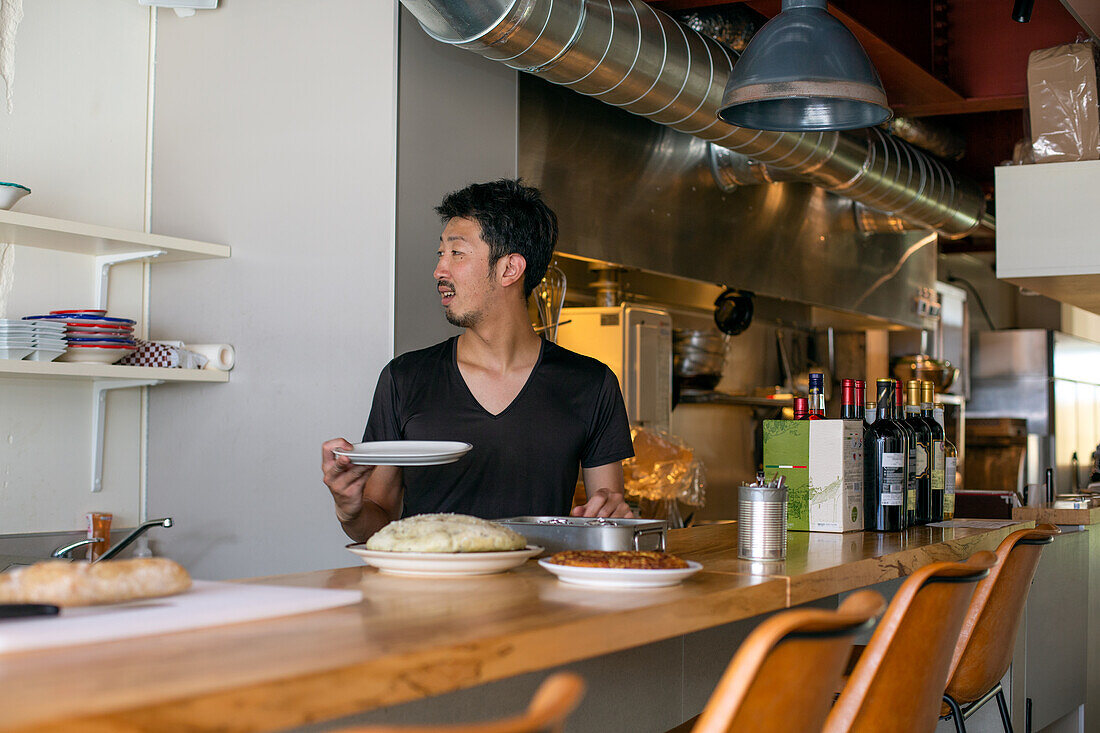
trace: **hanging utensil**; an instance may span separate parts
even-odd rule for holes
[[[545,336],[552,342],[556,343],[557,330],[567,287],[567,281],[564,272],[553,263],[548,269],[546,274],[534,291],[539,314]]]

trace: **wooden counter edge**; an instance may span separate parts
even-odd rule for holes
[[[757,584],[736,586],[681,602],[614,613],[614,623],[600,623],[600,617],[590,617],[567,623],[409,653],[401,653],[320,672],[193,694],[120,710],[47,720],[22,721],[16,726],[0,725],[0,730],[22,733],[78,730],[85,733],[185,730],[216,730],[226,733],[280,729],[331,719],[450,692],[608,654],[784,609],[787,599],[787,586],[783,578],[761,578]],[[525,702],[517,701],[517,712]]]
[[[1087,509],[1056,509],[1051,506],[1035,507],[1016,507],[1012,509],[1013,519],[1034,521],[1038,524],[1047,523],[1058,525],[1089,525],[1100,524],[1100,507],[1094,507]]]

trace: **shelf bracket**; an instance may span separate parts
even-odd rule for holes
[[[95,258],[96,266],[99,272],[99,276],[96,282],[96,298],[97,308],[107,310],[108,285],[110,269],[113,265],[131,261],[152,259],[166,254],[166,250],[152,250],[140,252],[111,255],[100,255]]]
[[[164,380],[142,379],[123,379],[119,380],[102,381],[96,380],[92,382],[92,412],[93,434],[92,459],[92,478],[91,493],[99,493],[102,488],[103,454],[104,446],[106,393],[111,390],[153,386],[161,384]]]

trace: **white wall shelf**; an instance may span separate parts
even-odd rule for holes
[[[1100,161],[1075,162],[996,167],[995,172],[997,215],[996,258],[997,277],[1062,302],[1100,314],[1100,249],[1097,245],[1097,232],[1100,227],[1100,209],[1096,204],[1097,187],[1100,183]]]
[[[64,378],[78,380],[100,380],[111,379],[134,380],[154,380],[166,382],[224,383],[229,381],[229,372],[207,369],[187,369],[61,362],[43,362],[0,359],[0,378]]]
[[[213,258],[229,258],[232,249],[226,245],[75,222],[36,215],[9,211],[0,211],[0,241],[26,246],[84,254],[98,257],[123,255],[146,252],[158,262],[167,262]]]

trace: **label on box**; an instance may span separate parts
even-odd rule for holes
[[[788,487],[788,529],[824,532],[843,532],[863,529],[863,424],[856,420],[766,420],[764,424],[764,469],[770,479],[776,472],[785,476]]]

